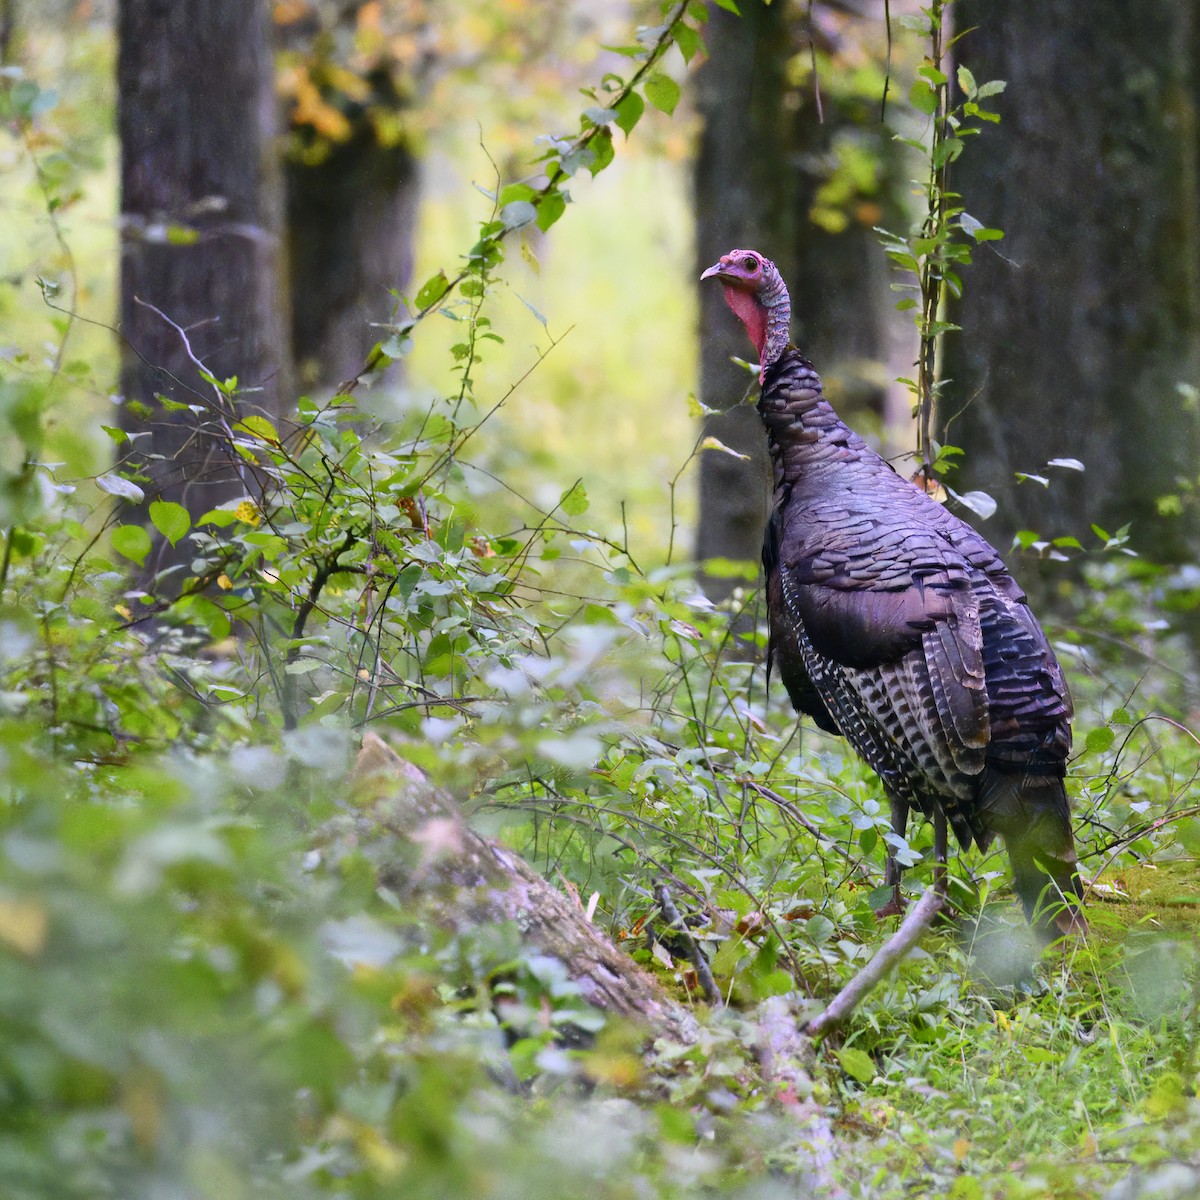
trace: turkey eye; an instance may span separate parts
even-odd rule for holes
[[[742,261],[743,268],[748,271],[753,271],[758,269],[759,264],[756,258],[752,256],[746,256]]]

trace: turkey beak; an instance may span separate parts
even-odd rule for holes
[[[724,271],[724,265],[722,261],[718,262],[706,269],[700,276],[700,281],[713,277],[720,277]]]

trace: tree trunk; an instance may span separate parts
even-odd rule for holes
[[[953,382],[938,423],[951,419],[945,439],[967,450],[961,485],[991,492],[1001,505],[986,532],[1003,547],[1019,528],[1089,540],[1093,521],[1111,531],[1131,520],[1134,546],[1161,562],[1190,561],[1200,546],[1200,504],[1195,484],[1200,445],[1200,409],[1194,399],[1200,361],[1200,226],[1197,101],[1200,96],[1200,25],[1194,5],[1165,0],[1100,0],[1083,6],[1074,0],[961,0],[954,19],[961,29],[979,26],[959,43],[957,54],[978,80],[1006,79],[1008,88],[994,103],[1003,121],[980,136],[955,165],[952,185],[973,217],[1006,230],[1003,241],[979,248],[965,277],[965,296],[949,315],[964,328],[946,342],[945,373]],[[1179,492],[1181,480],[1191,489],[1179,515],[1163,517],[1158,498]],[[1083,475],[1043,465],[1055,457],[1078,457],[1087,467]],[[1047,475],[1053,486],[1015,482],[1015,471]]]
[[[872,226],[903,224],[897,182],[903,175],[889,132],[879,121],[878,96],[862,96],[822,78],[823,112],[819,112],[811,75],[798,85],[790,78],[789,65],[812,33],[808,16],[778,0],[769,7],[756,0],[742,5],[742,19],[714,8],[706,32],[710,59],[697,76],[698,106],[705,120],[694,179],[698,258],[702,270],[734,246],[759,249],[772,258],[791,285],[796,342],[819,369],[832,403],[868,433],[890,423],[890,360],[908,328],[888,302],[888,268]],[[745,358],[753,352],[738,323],[725,308],[720,287],[704,286],[700,290],[701,400],[721,414],[707,418],[703,431],[748,457],[746,461],[707,451],[701,461],[697,558],[758,559],[769,494],[765,438],[756,411],[736,403],[755,382],[729,362],[732,354]],[[864,36],[863,23],[850,14],[846,23],[815,32],[838,67],[845,40]],[[715,600],[728,594],[733,581],[706,575],[705,590]],[[854,164],[831,196],[825,187],[845,161]],[[874,181],[862,180],[861,163],[875,163]]]
[[[395,306],[389,290],[407,291],[412,280],[419,185],[418,165],[406,147],[382,147],[366,131],[337,146],[319,166],[290,162],[287,167],[287,233],[292,315],[292,337],[300,383],[305,387],[329,388],[360,373],[371,347],[385,335],[376,325],[391,320]]]
[[[792,49],[785,4],[751,0],[741,5],[741,18],[713,6],[705,35],[710,58],[696,76],[697,104],[704,121],[695,170],[694,201],[696,218],[697,274],[733,247],[755,248],[773,257],[786,277],[791,278],[795,195],[793,174],[780,151],[788,144],[787,113],[780,99],[787,90],[786,67]],[[725,307],[720,287],[700,287],[701,402],[720,413],[705,420],[704,431],[747,458],[740,459],[714,451],[702,453],[699,476],[700,500],[696,555],[702,566],[709,559],[758,560],[767,510],[769,465],[761,422],[753,407],[737,404],[755,380],[729,362],[732,355],[747,358],[753,354],[741,328]],[[727,596],[735,581],[705,573],[704,588],[713,600]]]
[[[289,391],[285,372],[290,361],[280,275],[282,190],[275,138],[275,105],[269,17],[266,0],[121,0],[118,10],[118,120],[121,143],[121,295],[123,427],[132,433],[149,429],[150,437],[134,443],[147,465],[147,499],[165,498],[187,506],[195,515],[248,489],[240,469],[206,432],[229,420],[234,408],[276,415]],[[255,389],[235,402],[219,402],[194,359],[220,380],[236,375],[241,389]],[[188,550],[159,543],[147,572],[186,561]],[[156,393],[176,404],[201,406],[202,412],[163,409]]]
[[[423,94],[436,56],[426,47],[413,57],[396,47],[431,46],[429,13],[421,6],[399,6],[384,13],[374,0],[344,0],[334,7],[310,3],[294,11],[280,24],[281,76],[289,99],[286,168],[287,259],[291,294],[292,338],[300,386],[328,391],[359,374],[373,345],[387,336],[380,327],[393,319],[397,303],[391,292],[405,293],[411,285],[420,178],[411,129],[411,112]]]

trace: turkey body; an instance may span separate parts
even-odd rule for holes
[[[813,367],[790,343],[773,362],[764,363],[759,411],[767,431],[774,474],[774,503],[763,550],[770,624],[770,655],[795,707],[824,729],[842,735],[879,775],[891,804],[893,828],[903,836],[910,808],[947,821],[961,846],[987,848],[998,834],[1004,839],[1014,871],[1014,884],[1029,920],[1047,932],[1082,926],[1082,918],[1061,900],[1080,893],[1064,778],[1070,743],[1071,699],[1059,665],[1022,592],[993,548],[977,532],[892,469],[837,417],[825,399]],[[889,854],[889,884],[898,884],[899,870]]]

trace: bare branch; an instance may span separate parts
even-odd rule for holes
[[[689,958],[706,1001],[715,1007],[720,1007],[722,1003],[721,995],[715,984],[711,969],[686,923],[682,918],[673,902],[668,887],[664,884],[660,884],[655,891],[663,916],[666,920],[669,928],[681,938],[687,948]]]
[[[824,1011],[807,1024],[806,1031],[810,1037],[818,1037],[844,1022],[891,968],[914,946],[924,932],[928,929],[943,907],[944,899],[933,887],[926,889],[921,899],[906,916],[896,933],[883,944],[864,968],[837,994]]]

